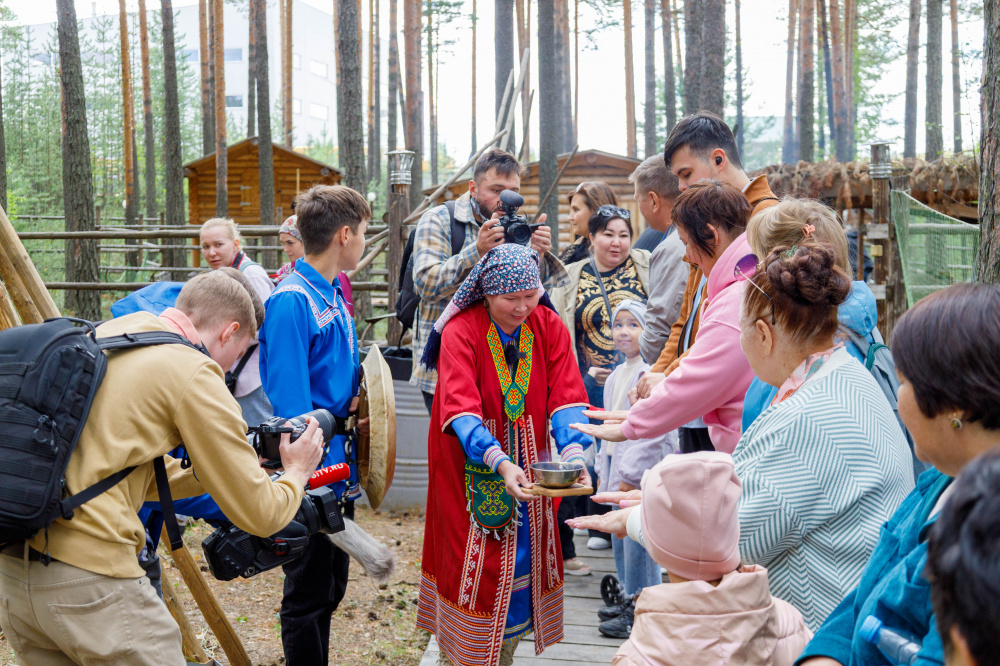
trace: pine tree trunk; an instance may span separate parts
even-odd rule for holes
[[[802,0],[800,41],[801,47],[801,64],[799,84],[798,129],[798,156],[801,161],[812,162],[815,154],[814,133],[815,110],[814,97],[814,78],[815,80],[813,42],[815,9],[814,0]]]
[[[5,138],[2,87],[2,67],[0,67],[0,162],[4,165],[0,170],[0,208],[6,213],[8,205],[7,196],[7,185],[6,168],[7,162]]]
[[[224,17],[223,0],[213,0],[213,21],[214,89],[216,176],[216,217],[228,217],[228,163],[225,110],[226,106],[225,95],[224,36]]]
[[[495,0],[495,59],[495,115],[504,123],[506,109],[501,107],[504,101],[504,95],[510,74],[514,69],[514,0]],[[504,141],[513,143],[513,136],[509,136]],[[515,107],[507,100],[510,110]]]
[[[273,161],[273,140],[271,130],[269,83],[269,56],[267,36],[267,7],[266,0],[250,0],[252,6],[256,6],[254,11],[255,29],[255,81],[257,90],[258,120],[258,155],[260,218],[260,225],[272,225],[277,223]]]
[[[984,0],[983,6],[984,38],[981,98],[980,173],[979,191],[984,194],[979,201],[980,243],[976,262],[978,281],[991,284],[1000,283],[1000,198],[997,194],[1000,190],[1000,0]]]
[[[743,65],[741,31],[741,5],[740,0],[734,0],[735,18],[735,41],[736,63],[736,123],[737,127],[736,140],[738,153],[742,156],[744,151],[745,120],[743,110],[744,101],[743,92]]]
[[[725,50],[726,22],[725,18],[726,0],[702,0],[702,74],[700,98],[700,108],[724,117]],[[711,48],[703,48],[709,44]]]
[[[782,147],[782,162],[786,164],[794,164],[797,160],[797,152],[795,148],[795,98],[794,94],[795,76],[795,56],[797,52],[796,34],[798,6],[801,0],[789,0],[785,94],[785,110]]]
[[[165,200],[165,224],[173,226],[185,225],[181,144],[182,144],[178,92],[174,27],[174,17],[172,7],[172,0],[161,0],[161,23],[163,39],[164,115],[163,144]],[[181,250],[164,250],[164,265],[178,267],[185,264],[185,253]]]
[[[832,47],[832,70],[830,74],[832,80],[828,90],[832,104],[833,135],[835,144],[835,156],[838,161],[845,162],[851,160],[850,145],[850,134],[848,126],[848,120],[849,116],[846,95],[846,82],[843,25],[840,16],[839,0],[830,0],[830,9],[829,16]]]
[[[676,55],[676,69],[683,77],[684,67],[683,50],[680,37],[680,12],[677,8],[677,3],[684,0],[669,0],[670,5],[671,21],[673,25],[674,37],[674,48],[673,50]]]
[[[515,0],[515,8],[517,27],[517,59],[520,64],[525,52],[529,47],[529,42],[525,19],[525,0]],[[530,79],[530,57],[527,70],[524,74],[524,81],[521,94],[521,109],[522,119],[527,118],[530,111],[529,106],[529,98],[531,86]],[[511,151],[516,157],[520,157],[517,146],[511,143]],[[528,136],[523,136],[521,144],[526,145]]]
[[[963,151],[961,110],[961,94],[962,94],[958,29],[958,0],[950,0],[952,60],[953,125],[955,155]]]
[[[356,0],[337,0],[336,5],[338,28],[337,54],[340,83],[337,87],[338,140],[340,165],[344,175],[344,184],[364,195],[366,184],[364,145],[364,129],[363,98],[360,65],[359,17]]]
[[[248,13],[249,17],[248,24],[248,65],[247,74],[248,78],[247,89],[247,137],[254,137],[256,133],[256,74],[257,70],[256,59],[256,3],[252,0],[248,0]]]
[[[684,96],[684,115],[696,114],[701,108],[702,50],[702,7],[705,0],[684,0],[684,13],[685,29],[684,33],[685,45]]]
[[[834,102],[832,60],[830,39],[830,30],[828,25],[826,0],[817,0],[817,7],[820,20],[818,26],[817,38],[822,46],[824,59],[823,80],[824,86],[820,88],[820,95],[824,98],[826,111],[826,118],[829,125],[831,144],[834,144],[834,152],[836,156],[836,138],[835,115],[833,107]],[[820,125],[820,153],[825,156],[825,148],[822,125]],[[831,12],[836,5],[836,0],[831,0]],[[837,14],[831,13],[831,17],[839,15],[839,9]]]
[[[857,107],[855,95],[855,71],[854,62],[855,46],[857,42],[858,16],[857,0],[845,0],[844,8],[845,20],[845,95],[848,107],[849,159],[856,160],[856,137]]]
[[[557,74],[555,67],[554,20],[554,0],[538,0],[538,40],[539,97],[539,192],[547,192],[556,181],[558,169],[558,106],[560,102]],[[553,248],[558,251],[558,197],[550,197],[546,205],[538,214],[547,214],[547,222],[552,231]]]
[[[927,11],[926,99],[925,106],[926,122],[925,159],[930,162],[941,157],[944,149],[943,136],[942,96],[943,82],[942,42],[943,28],[942,0],[928,0]]]
[[[214,98],[211,69],[212,70],[210,46],[211,23],[209,15],[208,2],[214,2],[214,0],[199,0],[199,36],[200,44],[199,55],[201,78],[201,102],[203,155],[210,155],[214,149],[215,134],[214,123]]]
[[[423,121],[422,110],[423,103],[421,73],[421,0],[404,0],[404,37],[406,85],[405,96],[406,114],[406,135],[407,149],[415,153],[411,173],[411,183],[409,188],[410,208],[415,208],[423,199],[423,185],[422,176],[424,152],[422,148]]]
[[[555,8],[554,25],[556,33],[556,56],[555,61],[559,87],[560,99],[559,110],[560,138],[559,153],[571,152],[575,143],[575,129],[573,113],[573,89],[570,67],[569,20],[569,13],[568,0],[555,0]]]
[[[62,123],[63,193],[66,231],[90,231],[96,229],[84,82],[78,34],[78,25],[73,0],[56,0],[59,53],[59,73],[62,92]],[[66,281],[99,283],[99,256],[96,239],[70,239],[65,242]],[[100,291],[66,291],[65,298],[65,309],[79,317],[90,320],[99,320],[101,316]],[[6,194],[6,183],[2,191]]]
[[[157,218],[155,141],[152,108],[151,77],[149,55],[149,43],[145,0],[139,0],[140,53],[142,74],[143,104],[144,144],[145,216],[149,218]]]
[[[369,5],[371,21],[369,31],[369,96],[368,153],[368,177],[370,183],[380,183],[381,171],[381,143],[380,100],[381,96],[380,79],[380,6],[378,0],[370,0]]]
[[[661,15],[664,61],[664,84],[666,133],[668,134],[676,123],[676,89],[674,63],[671,34],[671,26],[673,19],[670,9],[669,0],[661,0]]]
[[[635,107],[634,75],[631,12],[631,0],[623,0],[623,17],[624,29],[626,105],[627,156],[637,158],[636,120]]]
[[[434,48],[435,42],[434,37],[433,10],[428,10],[427,15],[427,52],[428,90],[429,98],[428,103],[429,125],[429,151],[431,175],[431,184],[438,185],[438,145],[435,90],[435,57]]]
[[[282,104],[283,116],[284,144],[289,147],[293,146],[293,115],[292,111],[293,101],[293,85],[292,80],[293,60],[292,55],[293,33],[293,15],[292,0],[279,0],[284,6],[285,25],[282,40],[282,47],[284,54],[284,76],[282,90]]]
[[[921,0],[910,0],[909,6],[908,33],[906,56],[906,76],[904,122],[904,139],[903,158],[912,158],[916,156],[917,119],[918,105],[918,63],[920,43],[919,39],[921,12]]]
[[[397,0],[389,0],[389,43],[388,66],[387,151],[393,151],[397,149],[397,125],[399,117],[398,98],[398,92],[401,85],[400,77],[399,64],[397,9]]]
[[[645,91],[644,114],[644,156],[648,157],[657,152],[656,127],[655,30],[656,6],[656,0],[644,0],[645,36],[645,46],[644,50],[645,62]]]
[[[478,21],[477,10],[477,0],[472,0],[473,4],[471,22],[472,20],[472,42],[471,65],[471,129],[470,156],[474,154],[478,150],[476,121],[477,115],[476,109],[477,101],[477,29],[476,25]],[[392,92],[390,88],[390,97],[392,96]]]
[[[137,225],[138,202],[135,193],[136,178],[135,169],[135,126],[131,62],[128,38],[128,26],[125,0],[119,0],[119,22],[122,78],[123,138],[123,162],[125,166],[125,226],[129,227]],[[138,255],[134,250],[125,254],[127,266],[138,266]]]

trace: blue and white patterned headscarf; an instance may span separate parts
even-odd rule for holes
[[[495,247],[482,257],[459,288],[452,300],[434,325],[423,354],[421,361],[428,369],[435,369],[440,350],[441,336],[446,325],[454,316],[481,300],[487,295],[501,295],[537,288],[541,297],[540,303],[552,307],[541,284],[537,252],[525,246],[510,243],[506,243]]]

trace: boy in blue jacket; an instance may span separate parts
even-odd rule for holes
[[[357,335],[337,275],[356,267],[365,249],[365,231],[372,212],[363,196],[348,187],[317,185],[297,197],[296,210],[305,253],[267,301],[264,324],[260,332],[260,372],[263,386],[277,416],[292,418],[318,408],[329,410],[341,422],[357,409],[360,371]],[[286,577],[280,615],[284,655],[289,666],[327,664],[331,616],[346,592],[350,556],[334,546],[324,534],[313,535],[304,555],[283,566]],[[354,518],[354,501],[360,494],[353,441],[339,433],[330,441],[321,466],[347,462],[351,467],[351,479],[331,485],[342,501],[345,516]]]

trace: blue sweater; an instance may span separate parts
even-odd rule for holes
[[[742,436],[733,454],[736,471],[744,486],[739,508],[741,557],[744,563],[767,567],[772,594],[791,603],[802,613],[808,627],[814,632],[850,591],[855,588],[879,537],[879,529],[913,488],[910,454],[894,415],[879,386],[863,366],[842,349],[834,353],[819,370],[789,398],[767,409]]]
[[[801,656],[798,663],[809,657],[824,656],[836,659],[846,666],[886,665],[890,662],[874,647],[860,637],[858,630],[867,615],[876,615],[888,628],[899,629],[923,637],[923,646],[915,663],[919,666],[942,665],[944,661],[942,641],[938,633],[932,607],[930,585],[923,575],[927,558],[927,531],[935,520],[930,514],[941,495],[953,479],[932,468],[920,476],[917,486],[883,527],[881,536],[863,573],[859,584],[827,618]]]

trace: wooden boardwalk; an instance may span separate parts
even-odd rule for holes
[[[598,632],[597,610],[604,606],[600,593],[600,582],[604,575],[615,571],[614,562],[611,549],[596,551],[587,549],[587,537],[578,536],[574,538],[578,557],[592,567],[593,573],[588,576],[567,576],[564,589],[564,637],[561,642],[548,648],[540,655],[536,656],[531,635],[521,641],[515,654],[514,664],[528,666],[544,664],[555,666],[568,666],[572,664],[610,664],[613,656],[623,640],[606,638]],[[436,666],[439,650],[433,635],[419,666]]]

